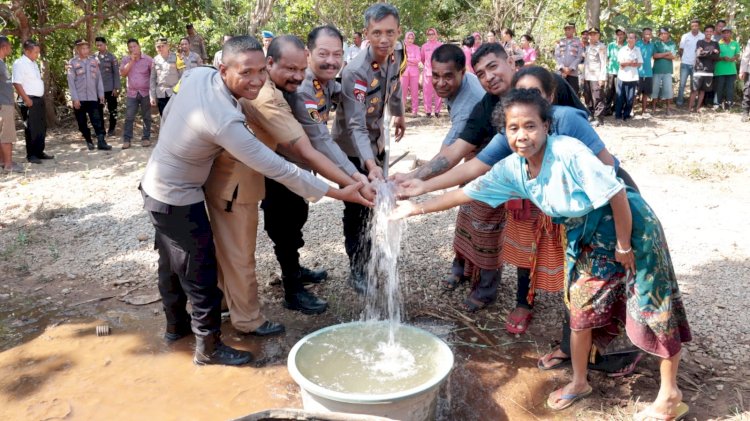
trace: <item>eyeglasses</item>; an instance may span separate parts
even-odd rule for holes
[[[432,36],[436,35],[435,33],[431,32],[427,33],[428,36]]]

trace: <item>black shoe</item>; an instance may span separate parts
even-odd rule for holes
[[[283,303],[284,307],[291,310],[296,310],[309,315],[320,314],[326,311],[328,305],[326,301],[317,297],[313,294],[303,288],[298,292],[291,294],[287,294]]]
[[[103,134],[98,136],[97,149],[102,150],[111,150],[113,146],[108,145],[105,139],[105,137]]]
[[[87,139],[86,144],[89,151],[96,149],[95,148],[95,146],[92,141],[88,140]]]
[[[116,136],[115,133],[115,129],[114,128],[110,129],[107,133],[107,136],[111,137],[115,137]]]
[[[45,160],[54,159],[54,155],[49,155],[45,153],[43,153],[38,157],[41,159]]]
[[[303,284],[318,284],[327,279],[328,274],[326,270],[322,269],[318,270],[313,270],[308,268],[302,267],[300,271],[299,278]]]
[[[357,293],[362,295],[366,294],[368,288],[367,277],[362,273],[352,271],[349,276],[348,283]]]
[[[194,364],[199,365],[225,365],[236,366],[243,365],[252,361],[253,357],[250,352],[238,350],[225,345],[220,339],[218,334],[206,336],[196,336],[196,347],[193,360]]]
[[[39,158],[35,156],[29,156],[31,157],[27,157],[28,162],[35,164],[42,164],[42,160]]]
[[[181,339],[193,333],[189,324],[184,325],[167,325],[164,337],[165,340],[170,343]]]
[[[270,336],[278,334],[285,332],[285,328],[283,324],[273,322],[266,320],[261,326],[254,330],[248,333],[248,335],[263,337]]]

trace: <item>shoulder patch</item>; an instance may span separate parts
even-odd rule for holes
[[[322,121],[320,114],[317,107],[317,103],[314,101],[305,101],[305,107],[312,120],[317,123],[321,123]]]

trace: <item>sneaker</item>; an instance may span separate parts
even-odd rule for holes
[[[131,147],[131,142],[127,141],[129,142],[123,142],[122,147],[123,150],[128,149]]]
[[[23,167],[22,167],[18,164],[14,162],[13,162],[11,166],[9,167],[4,167],[4,171],[7,173],[23,173],[24,171]]]

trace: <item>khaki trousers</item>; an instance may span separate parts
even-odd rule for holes
[[[232,325],[238,330],[246,333],[255,330],[265,322],[265,318],[260,314],[260,305],[258,297],[258,287],[255,269],[256,263],[255,259],[258,219],[258,203],[244,204],[233,202],[230,211],[226,211],[228,201],[207,195],[206,200],[211,226],[213,231],[218,267],[218,285],[223,292],[228,306]]]

